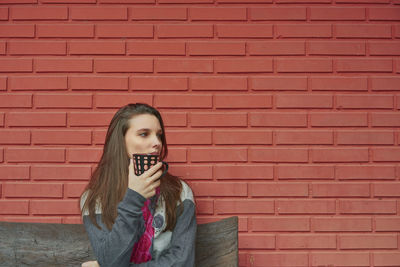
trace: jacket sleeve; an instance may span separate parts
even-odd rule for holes
[[[166,267],[189,267],[194,266],[195,258],[195,242],[197,227],[195,211],[195,205],[192,200],[186,199],[178,206],[178,210],[183,207],[183,213],[178,217],[177,222],[172,234],[170,246],[159,255],[159,257],[148,262],[137,264],[132,264],[129,266],[142,267],[157,267],[161,266]]]
[[[100,266],[105,267],[109,267],[116,266],[120,267],[129,266],[130,258],[134,244],[138,241],[145,229],[141,208],[143,206],[146,199],[135,191],[128,188],[123,200],[118,205],[117,210],[118,214],[115,222],[110,232],[103,223],[101,218],[101,214],[96,214],[97,223],[102,227],[99,229],[93,224],[88,215],[83,215],[83,220],[93,251]]]

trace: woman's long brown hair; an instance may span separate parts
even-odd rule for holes
[[[86,198],[82,211],[87,210],[90,218],[94,225],[100,229],[102,228],[97,224],[95,216],[96,205],[100,204],[102,213],[102,221],[110,231],[117,216],[117,205],[123,198],[128,187],[128,176],[129,158],[125,143],[125,135],[129,128],[129,120],[136,115],[145,114],[150,114],[156,116],[159,122],[162,130],[161,140],[162,144],[162,149],[160,155],[162,161],[168,154],[164,125],[160,113],[154,108],[146,104],[138,103],[134,104],[129,104],[119,109],[111,120],[107,133],[102,156],[84,192],[88,192]],[[166,227],[165,231],[174,229],[177,217],[176,207],[180,200],[180,195],[182,188],[179,178],[168,173],[161,177],[160,191],[161,197],[165,203],[166,213]]]

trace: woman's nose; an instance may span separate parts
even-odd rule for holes
[[[159,147],[161,145],[161,141],[159,137],[156,135],[154,136],[152,142],[153,140],[153,147]]]

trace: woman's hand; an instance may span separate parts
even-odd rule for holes
[[[84,263],[80,266],[83,267],[100,267],[100,266],[97,261],[89,261]]]
[[[133,190],[137,192],[147,199],[155,195],[156,193],[156,189],[160,184],[160,178],[162,174],[162,170],[160,169],[162,166],[162,162],[159,162],[148,170],[143,173],[142,175],[138,176],[135,175],[134,168],[133,160],[131,157],[129,168],[128,187]]]

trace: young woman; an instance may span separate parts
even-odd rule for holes
[[[139,176],[135,176],[132,155],[136,153],[147,154],[156,154],[160,156],[160,161],[167,156],[167,146],[164,127],[160,113],[154,108],[148,105],[138,103],[126,105],[116,112],[108,128],[102,157],[85,190],[81,197],[81,206],[83,221],[91,243],[97,261],[85,262],[82,266],[120,267],[127,266],[158,266],[162,267],[175,266],[194,266],[196,226],[195,206],[192,192],[188,185],[176,177],[168,173],[162,175],[162,162],[158,163]]]

